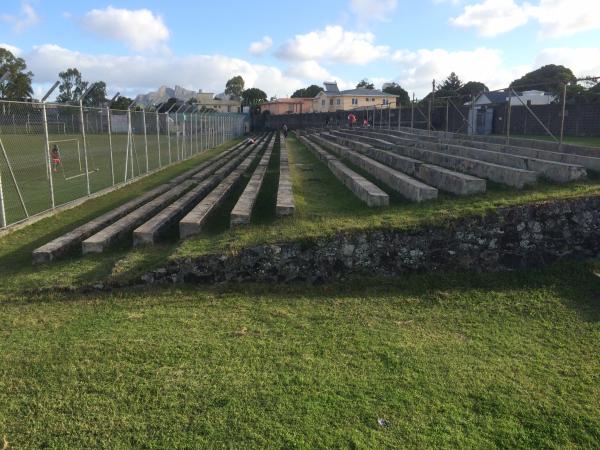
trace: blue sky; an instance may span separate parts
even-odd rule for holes
[[[297,88],[326,80],[337,80],[341,87],[351,87],[362,78],[369,78],[379,87],[383,82],[395,81],[419,97],[426,94],[433,79],[442,80],[453,70],[464,80],[482,81],[492,88],[501,88],[518,76],[543,64],[554,63],[567,65],[578,75],[600,75],[600,0],[455,0],[344,0],[285,2],[268,0],[215,2],[141,1],[96,1],[30,0],[4,2],[0,9],[0,43],[25,59],[34,74],[36,97],[56,79],[58,71],[77,66],[87,80],[106,80],[110,94],[119,91],[130,96],[156,89],[161,85],[180,85],[190,89],[221,93],[227,78],[241,73],[249,87],[260,87],[270,96],[287,97]]]

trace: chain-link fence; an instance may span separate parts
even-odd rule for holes
[[[372,105],[351,110],[357,119],[356,126],[366,126],[376,128],[399,128],[403,127],[475,135],[496,135],[504,138],[507,143],[520,137],[540,139],[556,143],[557,150],[569,142],[583,144],[590,142],[590,138],[600,138],[600,77],[593,76],[578,79],[569,83],[557,83],[549,89],[547,84],[514,85],[498,90],[450,96],[440,96],[434,91],[421,100],[414,98],[409,102],[400,103],[399,107],[393,108],[388,105]],[[340,126],[348,124],[349,111],[338,110],[333,112],[275,115],[265,115],[264,126],[269,129],[278,129],[284,124],[292,128],[302,128]]]
[[[173,163],[187,159],[207,149],[215,147],[244,133],[247,116],[242,114],[192,113],[161,113],[142,110],[112,110],[108,108],[93,108],[59,104],[0,101],[0,229],[94,193],[122,184]]]

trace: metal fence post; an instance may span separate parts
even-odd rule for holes
[[[149,171],[149,160],[148,149],[147,134],[146,121],[146,117],[145,108],[143,108],[142,111],[143,124],[144,132],[145,153],[146,163],[146,173],[150,172]]]
[[[155,114],[156,116],[156,122],[157,142],[158,154],[159,168],[162,168],[161,146],[160,137],[160,121],[158,109],[157,109]]]
[[[449,122],[448,124],[449,118],[449,102],[447,98],[446,101],[446,125],[445,130],[447,134],[449,130]]]
[[[165,115],[167,130],[167,136],[168,142],[167,140],[168,145],[169,163],[170,164],[172,163],[171,148],[170,128],[170,116],[168,112]]]
[[[111,120],[110,109],[107,105],[106,112],[107,110],[107,123],[108,131],[109,147],[109,151],[111,170],[112,183],[113,187],[115,185],[114,166],[113,156],[112,133],[112,129]]]
[[[2,180],[1,169],[0,172],[0,215],[1,223],[0,221],[1,228],[5,228],[7,225],[5,206],[4,199]]]
[[[83,102],[80,98],[79,104],[80,108],[80,112],[81,128],[83,145],[84,155],[84,162],[86,181],[87,195],[89,196],[91,193],[90,187],[89,172],[88,164],[87,147],[85,129],[85,121],[83,109]]]
[[[563,84],[562,105],[561,119],[560,140],[560,144],[561,148],[564,140],[564,128],[565,122],[566,102],[566,98],[567,84],[565,83]]]
[[[510,145],[510,138],[511,118],[511,107],[512,99],[511,88],[509,88],[508,105],[508,110],[506,128],[506,143]]]
[[[48,174],[49,185],[52,209],[56,208],[55,207],[55,197],[54,192],[53,179],[51,167],[51,160],[49,138],[47,117],[46,104],[42,102],[42,116],[44,132],[45,147],[46,153],[45,157],[47,174]]]
[[[413,98],[411,104],[411,129],[415,128],[414,127],[414,113],[415,95],[413,91]]]
[[[177,156],[177,160],[179,160],[179,129],[178,118],[178,114],[179,113],[175,112],[175,120],[176,140],[176,146]]]

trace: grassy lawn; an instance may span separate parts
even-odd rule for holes
[[[226,286],[197,289],[190,287],[118,292],[112,295],[27,297],[7,296],[0,300],[0,406],[0,434],[15,448],[590,448],[600,447],[600,359],[600,264],[583,263],[502,274],[418,274],[394,280],[360,280],[342,285],[313,286]],[[377,425],[382,418],[388,426]]]

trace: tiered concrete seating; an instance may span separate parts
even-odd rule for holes
[[[144,194],[129,201],[113,210],[106,213],[88,222],[65,234],[34,250],[32,254],[34,264],[50,262],[61,256],[81,244],[81,242],[91,236],[99,230],[114,222],[149,201],[169,190],[173,187],[168,183],[159,186],[149,191]]]
[[[455,171],[465,173],[520,189],[528,185],[532,185],[536,184],[539,173],[530,170],[515,168],[461,156],[451,155],[440,151],[436,151],[423,148],[422,141],[417,141],[412,139],[396,137],[392,151],[398,154],[416,159]]]
[[[295,208],[292,184],[287,149],[285,139],[282,134],[280,137],[279,141],[280,145],[280,171],[276,207],[276,216],[285,216],[294,214]]]
[[[179,228],[180,238],[184,239],[194,235],[199,234],[210,216],[223,202],[227,196],[239,181],[241,180],[244,173],[250,166],[263,146],[259,145],[236,169],[221,182],[197,205],[179,222]]]
[[[342,158],[347,160],[369,173],[401,195],[409,200],[419,202],[437,198],[438,194],[438,190],[368,157],[345,146],[339,144],[338,141],[346,142],[344,139],[328,133],[322,133],[318,136],[314,135],[314,140],[322,146],[326,148]]]
[[[303,136],[299,140],[322,161],[327,165],[330,170],[345,186],[370,207],[383,206],[389,205],[389,195],[374,184],[352,170],[340,161],[334,156],[322,149],[319,145]]]
[[[374,144],[365,144],[361,142],[359,147],[361,152],[382,163],[418,179],[436,188],[459,195],[468,195],[478,193],[486,192],[486,183],[483,179],[470,175],[458,172],[434,165],[426,164],[419,160],[400,155],[377,147],[389,148],[393,149],[395,144],[378,138],[374,138],[357,133],[345,133],[337,132],[333,134],[342,138],[345,145],[357,138]]]
[[[275,142],[274,135],[269,142],[267,148],[244,191],[233,209],[231,213],[230,223],[231,227],[239,225],[249,224],[253,208],[262,185],[269,163]]]
[[[143,223],[159,211],[163,209],[193,187],[196,183],[191,180],[187,180],[177,185],[171,187],[168,191],[125,216],[83,241],[82,246],[83,254],[92,253],[100,253],[104,251],[115,242],[123,238],[135,228]]]
[[[204,170],[208,172],[204,180],[197,186],[192,189],[182,197],[165,208],[156,215],[134,230],[133,235],[134,246],[151,243],[155,243],[161,234],[188,213],[193,206],[195,205],[218,185],[226,176],[230,174],[251,151],[261,144],[262,139],[259,139],[256,144],[245,147],[225,164],[216,171],[209,166]]]
[[[382,130],[381,132],[363,131],[359,133],[367,135],[364,139],[368,139],[374,136],[391,141],[401,145],[414,145],[426,149],[479,160],[510,167],[534,171],[554,182],[563,183],[585,178],[587,174],[585,168],[580,165],[542,159],[529,156],[522,156],[510,152],[500,151],[489,144],[473,142],[465,146],[463,141],[447,141],[438,142],[435,137],[414,135],[391,130]]]

